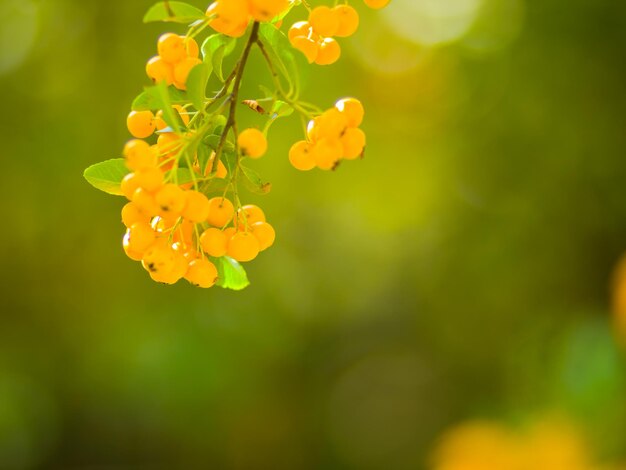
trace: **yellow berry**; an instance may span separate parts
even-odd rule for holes
[[[205,221],[209,215],[210,207],[208,198],[203,194],[195,190],[185,191],[186,199],[186,203],[181,215],[188,220],[195,223],[200,223]]]
[[[259,243],[259,250],[263,251],[273,245],[275,238],[275,230],[269,223],[265,222],[257,222],[251,225],[251,232],[256,239]]]
[[[182,144],[180,140],[180,136],[172,132],[167,132],[160,134],[157,140],[157,145],[159,154],[164,156],[171,157],[175,156]]]
[[[380,9],[384,7],[388,4],[389,4],[390,0],[364,0],[364,3],[369,7],[373,9]]]
[[[248,128],[241,132],[238,137],[238,145],[243,155],[253,158],[259,158],[264,155],[267,150],[267,141],[264,135],[260,130],[253,128]]]
[[[150,59],[146,65],[146,72],[149,78],[156,82],[165,81],[167,85],[171,85],[174,81],[174,71],[173,66],[167,63],[159,56],[155,56]]]
[[[212,28],[221,33],[231,37],[239,37],[244,34],[250,19],[250,14],[246,0],[220,0],[211,4],[207,10],[206,14],[210,17],[215,16],[209,23]]]
[[[324,138],[337,139],[342,135],[348,126],[348,121],[347,117],[335,108],[331,108],[315,119],[315,129],[314,136],[316,140]]]
[[[334,10],[327,6],[319,6],[310,11],[308,20],[311,26],[316,33],[324,37],[330,37],[335,35],[339,27],[339,19]]]
[[[318,168],[325,170],[329,170],[334,169],[337,163],[341,159],[343,152],[343,148],[339,140],[324,138],[314,144],[311,151],[315,162]]]
[[[176,64],[185,58],[187,54],[184,42],[182,37],[173,33],[165,33],[159,37],[157,45],[159,56],[167,63],[172,65]]]
[[[129,227],[138,222],[149,223],[150,219],[150,216],[142,211],[137,205],[132,202],[128,202],[128,203],[124,205],[121,212],[121,216],[123,224],[127,227]]]
[[[135,191],[139,186],[139,184],[135,173],[128,173],[123,179],[120,186],[122,194],[130,201],[133,197]]]
[[[131,259],[135,261],[141,261],[144,252],[140,252],[132,249],[130,243],[130,229],[127,229],[123,238],[123,248],[126,255]]]
[[[135,139],[127,142],[123,150],[123,154],[125,158],[127,167],[132,171],[154,167],[157,165],[157,159],[149,144],[142,140]]]
[[[129,238],[128,242],[130,250],[140,253],[144,253],[156,240],[156,233],[148,223],[142,222],[136,222],[129,227]]]
[[[213,257],[220,257],[226,254],[228,238],[224,232],[216,228],[209,228],[202,233],[200,237],[200,243],[204,252]]]
[[[222,227],[232,220],[234,213],[234,208],[231,201],[222,197],[214,197],[209,200],[210,207],[209,214],[207,221],[210,225],[217,227]]]
[[[287,8],[289,4],[288,0],[248,0],[250,12],[255,21],[266,22],[271,20]]]
[[[146,250],[142,259],[142,265],[148,272],[157,274],[158,273],[166,274],[172,271],[174,267],[176,258],[175,253],[171,246],[165,239],[155,242]]]
[[[339,26],[335,34],[338,37],[348,37],[354,34],[358,28],[359,22],[359,16],[357,11],[352,7],[348,5],[338,5],[333,8],[335,15],[339,21]]]
[[[187,201],[185,191],[176,184],[170,183],[165,185],[155,193],[155,201],[159,207],[162,215],[166,217],[174,217],[180,215],[184,208]]]
[[[240,262],[245,262],[253,260],[258,255],[260,248],[259,241],[249,232],[236,232],[228,242],[227,251],[227,255]]]
[[[338,101],[335,106],[340,112],[346,116],[347,120],[347,125],[350,127],[359,127],[363,121],[364,113],[364,109],[360,101],[354,98],[345,98]]]
[[[196,259],[190,262],[186,273],[184,277],[194,286],[204,288],[209,288],[213,286],[217,280],[218,276],[217,270],[213,263],[206,259]]]
[[[244,230],[251,225],[258,222],[265,222],[266,218],[264,213],[261,208],[252,204],[242,206],[237,212],[237,222],[240,230]]]
[[[300,21],[293,24],[288,31],[288,37],[293,46],[293,40],[295,37],[304,36],[304,37],[308,36],[311,31],[311,27],[309,21]]]
[[[348,128],[340,139],[343,150],[343,158],[350,160],[355,159],[362,155],[366,144],[366,137],[364,132],[359,128]]]
[[[197,43],[193,38],[189,37],[181,36],[185,45],[185,49],[187,54],[187,57],[193,58],[197,58],[199,55],[199,47]]]
[[[314,62],[319,65],[329,65],[334,63],[340,58],[341,54],[341,48],[339,44],[335,39],[331,38],[325,38],[320,44],[318,54]]]
[[[138,187],[134,192],[131,200],[144,212],[151,216],[155,216],[160,213],[158,205],[155,200],[154,194],[144,189],[145,188]]]
[[[226,238],[227,242],[234,236],[237,231],[238,230],[234,227],[229,227],[225,229],[224,228],[223,232]]]
[[[289,162],[297,169],[303,171],[307,171],[312,169],[317,165],[310,150],[311,144],[303,140],[295,143],[291,148],[289,152]]]
[[[309,63],[313,63],[317,57],[320,47],[318,43],[314,40],[307,37],[302,36],[298,36],[293,38],[292,43],[293,47],[303,53]]]
[[[178,89],[182,90],[186,90],[186,84],[188,76],[192,68],[199,64],[203,62],[197,58],[187,57],[181,61],[175,66],[174,73],[174,84]]]
[[[131,111],[127,118],[127,128],[133,137],[138,138],[146,138],[152,135],[155,129],[154,114],[150,111]]]
[[[164,173],[157,167],[154,167],[142,170],[138,170],[135,174],[138,186],[143,188],[149,192],[154,192],[162,186],[164,178]]]

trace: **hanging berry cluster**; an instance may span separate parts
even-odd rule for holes
[[[252,260],[274,243],[275,234],[262,209],[255,205],[242,203],[241,187],[258,194],[267,193],[271,186],[246,164],[248,159],[262,158],[268,150],[267,133],[277,119],[296,113],[302,119],[304,138],[292,145],[287,158],[296,169],[306,171],[317,167],[323,170],[335,169],[342,160],[353,160],[363,155],[366,134],[359,128],[364,116],[363,106],[356,98],[343,98],[327,111],[301,100],[297,65],[301,52],[309,63],[328,65],[340,59],[341,47],[334,37],[346,37],[355,33],[359,23],[359,12],[346,2],[333,7],[309,5],[306,0],[216,0],[204,12],[184,2],[166,1],[155,4],[144,17],[144,22],[161,21],[188,24],[186,34],[164,33],[157,41],[157,54],[147,61],[146,74],[153,82],[133,102],[126,126],[133,138],[123,148],[123,157],[98,163],[85,170],[85,178],[96,188],[129,199],[122,209],[122,221],[126,228],[122,244],[126,256],[141,263],[152,279],[160,283],[173,284],[184,278],[193,285],[206,288],[216,285],[237,290],[248,286],[247,276],[241,264]],[[248,58],[254,47],[258,50],[268,66],[273,88],[259,85],[263,95],[254,99],[241,99],[239,92]],[[239,129],[236,114],[239,106],[245,106],[267,118],[262,129],[253,128]],[[308,10],[308,21],[298,21],[284,34],[280,29],[284,18],[296,6]],[[237,39],[244,37],[239,57],[229,74],[223,74],[223,59],[237,50]],[[370,8],[383,8],[390,0],[363,0]],[[212,81],[218,83],[219,91],[206,95]],[[215,33],[206,35],[199,48],[197,38],[211,28]]]

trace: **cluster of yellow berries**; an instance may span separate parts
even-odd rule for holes
[[[199,56],[199,48],[197,42],[192,38],[182,36],[172,33],[167,33],[160,36],[157,43],[158,55],[151,58],[146,65],[146,74],[155,82],[165,81],[168,85],[172,85],[181,90],[186,90],[186,83],[189,73],[193,67],[201,63]]]
[[[213,286],[217,279],[217,269],[207,256],[219,258],[226,255],[240,262],[250,261],[273,244],[275,237],[274,229],[267,222],[263,212],[258,206],[248,205],[236,210],[231,201],[225,197],[214,197],[209,199],[206,195],[189,187],[166,181],[166,174],[159,163],[158,146],[151,146],[143,140],[134,139],[128,142],[123,149],[126,165],[130,171],[122,180],[121,191],[129,201],[122,209],[122,221],[127,228],[123,241],[123,248],[128,257],[141,263],[155,281],[173,285],[183,277],[195,286],[207,288]],[[258,152],[258,143],[253,137],[251,149]]]
[[[360,101],[354,98],[345,98],[338,101],[334,106],[308,122],[306,140],[297,141],[289,150],[289,159],[292,165],[298,170],[307,171],[316,167],[325,170],[334,169],[342,159],[353,160],[363,155],[366,142],[366,135],[359,127],[363,121],[364,109]]]
[[[326,6],[318,6],[310,11],[308,21],[299,21],[292,25],[288,32],[288,37],[293,47],[302,52],[310,63],[315,63],[319,65],[329,65],[337,61],[342,53],[339,43],[333,37],[348,37],[356,32],[359,22],[359,16],[356,10],[348,5],[338,5],[333,8]]]
[[[315,63],[319,65],[329,65],[334,63],[341,57],[341,47],[334,37],[349,37],[355,33],[359,25],[359,14],[351,5],[341,4],[331,8],[327,6],[319,6],[310,10],[308,20],[294,23],[288,31],[288,38],[293,47],[302,52],[310,63]],[[378,9],[387,5],[390,0],[365,0],[366,5],[372,8]]]
[[[251,20],[259,22],[267,22],[273,19],[282,12],[289,7],[290,0],[217,0],[209,6],[206,13],[209,18],[212,18],[209,24],[216,31],[228,36],[237,38],[242,36],[245,32]]]

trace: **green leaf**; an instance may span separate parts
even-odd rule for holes
[[[218,273],[218,280],[216,283],[217,286],[227,289],[237,290],[236,291],[244,289],[250,284],[246,272],[240,263],[233,259],[227,256],[224,256],[219,258],[211,258],[211,260],[216,266]]]
[[[161,97],[161,92],[157,86],[146,87],[140,95],[136,97],[131,106],[131,109],[135,111],[144,111],[146,110],[155,111],[163,109],[163,103]],[[172,86],[170,86],[168,91],[171,104],[178,104],[182,105],[190,103],[190,100],[186,92],[179,90]]]
[[[294,108],[289,104],[280,100],[275,101],[270,113],[271,119],[275,119],[279,117],[286,117],[290,115],[294,112]]]
[[[193,6],[183,2],[173,1],[169,1],[165,2],[160,2],[152,6],[145,15],[143,19],[144,23],[160,21],[182,23],[190,23],[200,19],[204,20],[206,17],[203,11]]]
[[[204,62],[210,65],[212,70],[222,83],[224,80],[222,70],[222,64],[225,57],[231,53],[232,53],[236,45],[236,39],[220,34],[215,34],[206,38],[201,47]]]
[[[202,175],[205,175],[212,151],[209,146],[202,142],[198,145],[197,152],[197,158],[201,176]]]
[[[188,76],[186,84],[187,90],[187,94],[193,105],[197,110],[201,110],[204,108],[204,104],[206,97],[206,88],[211,72],[210,66],[205,63],[201,63],[192,68]]]
[[[108,160],[92,165],[85,170],[83,176],[91,185],[100,190],[113,195],[122,195],[120,187],[121,182],[125,176],[129,173],[128,169],[123,158],[117,158]]]
[[[256,171],[255,171],[242,165],[240,167],[243,173],[244,177],[243,183],[250,192],[258,194],[266,194],[270,192],[271,188],[271,183],[262,180]]]
[[[162,104],[163,118],[168,125],[173,128],[176,133],[180,133],[180,125],[182,121],[178,113],[173,109],[169,94],[169,90],[167,85],[164,81],[160,81],[155,87]]]
[[[194,181],[191,170],[187,168],[181,167],[176,168],[178,169],[173,169],[167,172],[166,173],[166,178],[170,178],[171,175],[171,181],[176,181],[180,185],[192,182]],[[172,172],[176,172],[177,180],[172,173]]]
[[[299,68],[296,62],[296,57],[293,52],[294,50],[289,41],[286,35],[271,24],[261,24],[259,31],[259,35],[264,46],[272,62],[287,82],[297,97],[300,87],[299,80]]]

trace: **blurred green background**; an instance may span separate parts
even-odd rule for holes
[[[626,460],[626,377],[624,356],[614,341],[610,323],[609,284],[612,269],[626,247],[626,2],[613,0],[393,0],[385,11],[368,11],[360,0],[352,1],[362,14],[361,28],[355,37],[342,41],[343,60],[331,67],[311,67],[306,74],[305,97],[325,108],[344,95],[358,96],[366,106],[367,153],[362,161],[348,162],[335,172],[297,172],[288,164],[287,149],[302,136],[297,118],[272,126],[269,154],[254,165],[274,185],[271,194],[244,198],[262,206],[277,231],[276,245],[247,266],[252,285],[242,292],[159,286],[122,253],[121,199],[96,191],[81,178],[85,166],[117,156],[128,135],[124,123],[132,100],[148,82],[143,65],[155,52],[157,35],[180,26],[140,23],[152,0],[0,0],[0,125],[4,227],[0,234],[2,277],[0,304],[0,469],[64,468],[427,469],[429,452],[445,430],[463,420],[483,417],[511,422],[545,409],[562,411],[583,428],[599,463]],[[257,98],[256,81],[265,74],[261,58],[255,51],[242,94]],[[301,10],[289,16],[286,25],[305,16]],[[240,108],[243,121],[258,119]]]

